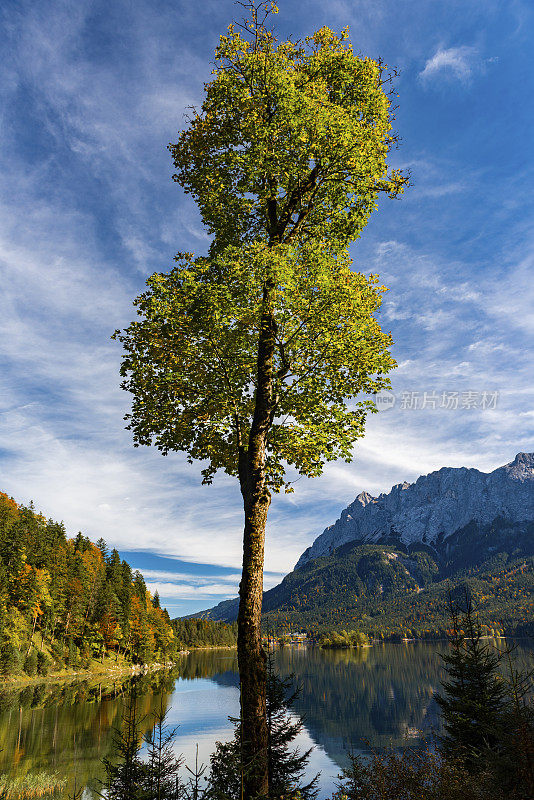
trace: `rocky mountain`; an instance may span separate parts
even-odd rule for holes
[[[397,484],[388,492],[375,497],[364,491],[343,511],[339,519],[325,530],[302,555],[296,565],[297,570],[313,559],[330,554],[335,549],[348,542],[373,543],[396,540],[405,545],[421,542],[433,546],[446,542],[454,533],[473,521],[483,525],[491,523],[497,518],[516,523],[534,520],[534,453],[519,453],[512,462],[489,473],[484,473],[476,469],[446,467],[418,478],[416,482]]]
[[[263,606],[265,626],[276,629],[299,626],[316,633],[322,630],[349,628],[388,638],[403,636],[440,637],[448,627],[448,592],[468,589],[476,600],[482,622],[487,628],[512,633],[534,633],[534,454],[520,453],[511,463],[489,473],[463,468],[445,468],[418,479],[414,484],[401,484],[376,498],[363,492],[300,558],[295,568],[279,585],[264,593]],[[237,618],[238,600],[230,600],[197,615],[229,622]]]

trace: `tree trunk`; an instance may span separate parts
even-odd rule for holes
[[[241,721],[241,743],[243,774],[243,800],[254,800],[269,797],[268,764],[268,733],[266,711],[266,660],[261,641],[261,623],[265,530],[270,499],[265,472],[267,436],[271,424],[274,405],[273,380],[276,323],[270,307],[270,284],[264,290],[264,302],[258,346],[258,374],[254,414],[251,426],[247,450],[240,447],[239,476],[244,503],[245,519],[243,546],[243,568],[239,592],[240,598],[238,620],[238,658],[240,679]]]
[[[239,593],[240,597],[238,624],[238,655],[241,695],[241,733],[244,798],[262,798],[268,796],[268,766],[267,761],[268,735],[266,713],[266,663],[261,641],[261,617],[263,586],[263,572],[265,529],[269,499],[268,495],[245,510],[243,569]]]
[[[30,652],[33,643],[33,639],[35,631],[37,619],[37,615],[36,613],[34,620],[32,631],[29,644],[28,649],[26,653],[26,658],[27,658]]]

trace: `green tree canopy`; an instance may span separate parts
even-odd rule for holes
[[[155,443],[164,453],[176,449],[185,450],[191,459],[207,460],[203,478],[208,482],[218,468],[232,475],[239,475],[239,454],[248,443],[255,407],[258,341],[263,309],[263,291],[268,274],[274,282],[270,303],[276,322],[271,423],[267,439],[266,483],[277,490],[283,483],[288,463],[307,476],[319,475],[325,462],[339,458],[350,459],[353,441],[363,434],[366,412],[376,408],[370,400],[355,399],[361,392],[373,393],[389,385],[386,374],[395,363],[388,352],[390,336],[382,332],[373,314],[379,308],[383,289],[374,275],[369,278],[351,270],[351,261],[345,253],[334,256],[322,242],[300,248],[283,243],[271,249],[257,243],[239,248],[231,247],[211,259],[183,256],[170,274],[156,274],[148,280],[148,290],[136,301],[141,320],[132,323],[120,338],[124,345],[123,384],[134,396],[130,424],[137,444]]]
[[[358,237],[375,206],[380,190],[396,196],[407,180],[397,171],[388,172],[386,157],[396,138],[393,133],[390,97],[383,89],[390,76],[379,61],[355,56],[346,29],[339,36],[325,26],[302,42],[278,42],[272,32],[253,24],[244,35],[232,24],[216,51],[214,79],[206,85],[206,95],[201,109],[195,112],[175,144],[169,146],[177,170],[174,179],[195,198],[206,226],[215,237],[212,249],[218,251],[230,244],[256,241],[293,243],[297,241],[328,241],[331,247],[342,249]]]

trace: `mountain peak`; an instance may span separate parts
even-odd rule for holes
[[[529,481],[534,475],[534,453],[521,452],[516,455],[515,459],[503,468],[510,476],[519,481]]]
[[[534,453],[520,452],[516,456],[513,462],[511,462],[511,466],[527,466],[534,467]]]
[[[365,506],[371,502],[375,499],[371,494],[364,490],[356,497],[356,501],[360,502],[362,506]]]

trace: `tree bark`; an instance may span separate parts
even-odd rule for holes
[[[264,303],[258,347],[258,374],[255,407],[247,449],[240,452],[240,481],[244,504],[245,518],[243,546],[243,568],[239,592],[240,598],[238,620],[238,657],[241,694],[241,742],[243,773],[243,800],[253,800],[269,797],[268,764],[268,732],[266,710],[266,659],[261,640],[261,622],[265,531],[270,495],[266,482],[266,457],[267,435],[272,422],[272,413],[274,405],[273,380],[276,323],[269,305],[270,286],[266,285],[264,292]]]
[[[261,641],[261,622],[265,526],[270,498],[266,497],[245,510],[243,569],[240,587],[240,600],[238,622],[238,656],[240,680],[241,722],[241,733],[244,798],[268,798],[268,765],[267,761],[268,739],[266,712],[266,663]]]
[[[26,658],[27,658],[30,652],[33,643],[33,639],[35,631],[36,626],[37,618],[38,615],[36,613],[34,620],[29,646],[26,654]]]

